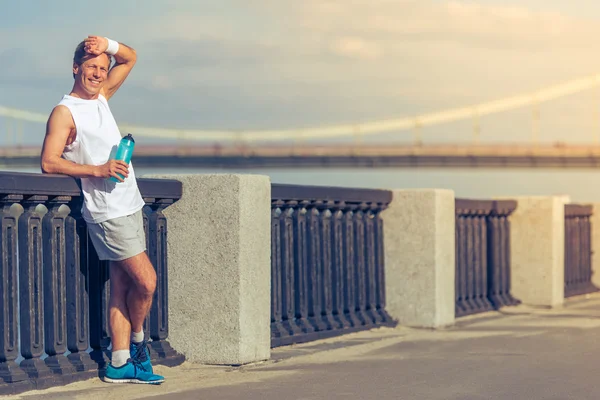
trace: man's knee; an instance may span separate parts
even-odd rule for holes
[[[129,277],[138,294],[144,297],[152,297],[156,288],[157,277],[153,266],[146,253],[140,253],[142,254],[117,262],[117,263]]]
[[[110,283],[111,297],[125,298],[127,292],[131,286],[132,282],[130,277],[117,265],[111,263],[110,268]]]
[[[144,253],[140,256],[143,258],[145,267],[145,273],[141,274],[143,278],[140,283],[140,292],[145,296],[152,297],[156,289],[157,279],[156,272],[152,264],[147,255]]]
[[[140,294],[146,297],[152,297],[156,289],[156,285],[157,277],[153,268],[144,278],[144,279],[138,282],[137,288]]]

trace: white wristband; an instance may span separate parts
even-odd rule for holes
[[[106,51],[105,52],[110,55],[113,55],[117,53],[119,49],[119,44],[118,42],[108,38],[106,38],[108,42],[108,47]]]

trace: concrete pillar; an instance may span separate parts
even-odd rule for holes
[[[510,197],[518,202],[517,209],[510,215],[511,237],[511,290],[514,297],[521,300],[523,304],[534,306],[553,307],[562,305],[564,301],[564,248],[565,244],[564,219],[564,205],[570,201],[566,196],[524,196],[522,197]]]
[[[384,238],[386,293],[386,310],[401,325],[417,327],[441,327],[453,324],[455,319],[455,201],[454,192],[449,190],[426,190],[394,190],[391,205],[381,214],[384,221]]]
[[[183,186],[183,197],[164,211],[168,225],[169,332],[168,339],[173,348],[184,355],[188,361],[209,364],[244,364],[270,358],[270,300],[271,278],[270,255],[270,179],[266,176],[221,174],[223,175],[162,175],[145,177],[175,179],[181,181]]]
[[[600,287],[600,203],[590,203],[593,207],[593,214],[590,219],[591,227],[591,232],[592,268],[592,282],[595,287]]]

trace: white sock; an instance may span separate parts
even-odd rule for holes
[[[133,332],[133,329],[132,331],[130,340],[135,343],[141,343],[144,339],[144,334],[143,329],[139,332]]]
[[[111,364],[115,367],[119,367],[127,363],[127,361],[130,357],[130,351],[128,350],[118,350],[116,351],[112,351],[111,362]]]

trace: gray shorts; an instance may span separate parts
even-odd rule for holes
[[[142,210],[133,214],[109,220],[99,223],[88,223],[88,232],[94,247],[100,260],[120,261],[132,257],[146,251],[146,240],[143,222]]]

